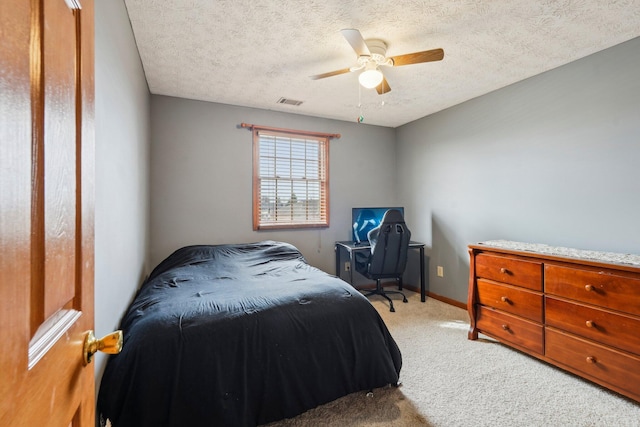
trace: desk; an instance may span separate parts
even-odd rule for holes
[[[355,254],[358,252],[370,252],[370,245],[361,243],[357,244],[352,241],[337,241],[335,244],[335,260],[336,276],[340,277],[340,249],[345,249],[348,254],[351,267],[349,271],[349,282],[353,287],[353,277],[355,265]],[[425,244],[419,242],[411,241],[409,244],[409,249],[418,249],[420,254],[420,286],[421,302],[425,302],[425,283],[424,248]]]

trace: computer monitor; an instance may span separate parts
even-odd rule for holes
[[[354,207],[352,210],[352,240],[357,243],[365,243],[369,241],[367,235],[370,230],[378,226],[381,222],[383,217],[387,210],[392,209],[398,210],[404,215],[404,207]]]

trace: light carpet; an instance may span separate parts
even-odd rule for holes
[[[363,393],[354,393],[306,412],[294,418],[272,423],[268,427],[333,426],[429,426],[438,427],[461,426],[521,426],[640,427],[640,404],[489,339],[467,340],[469,318],[465,310],[429,298],[422,304],[417,293],[407,292],[409,303],[395,302],[396,313],[389,312],[388,306],[380,297],[372,297],[372,302],[383,318],[402,352],[401,388],[389,387],[374,390],[372,398]]]

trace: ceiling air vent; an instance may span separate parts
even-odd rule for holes
[[[304,102],[297,100],[289,99],[281,97],[277,102],[277,103],[282,104],[297,106],[299,106]]]

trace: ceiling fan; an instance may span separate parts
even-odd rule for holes
[[[383,41],[378,39],[369,39],[365,40],[357,29],[343,29],[341,32],[358,56],[356,65],[348,68],[311,76],[311,79],[315,80],[360,70],[364,70],[359,76],[359,81],[362,86],[369,88],[376,88],[378,94],[388,93],[391,89],[380,68],[386,66],[401,66],[442,60],[444,56],[444,49],[434,49],[390,57],[386,57],[387,44]]]

